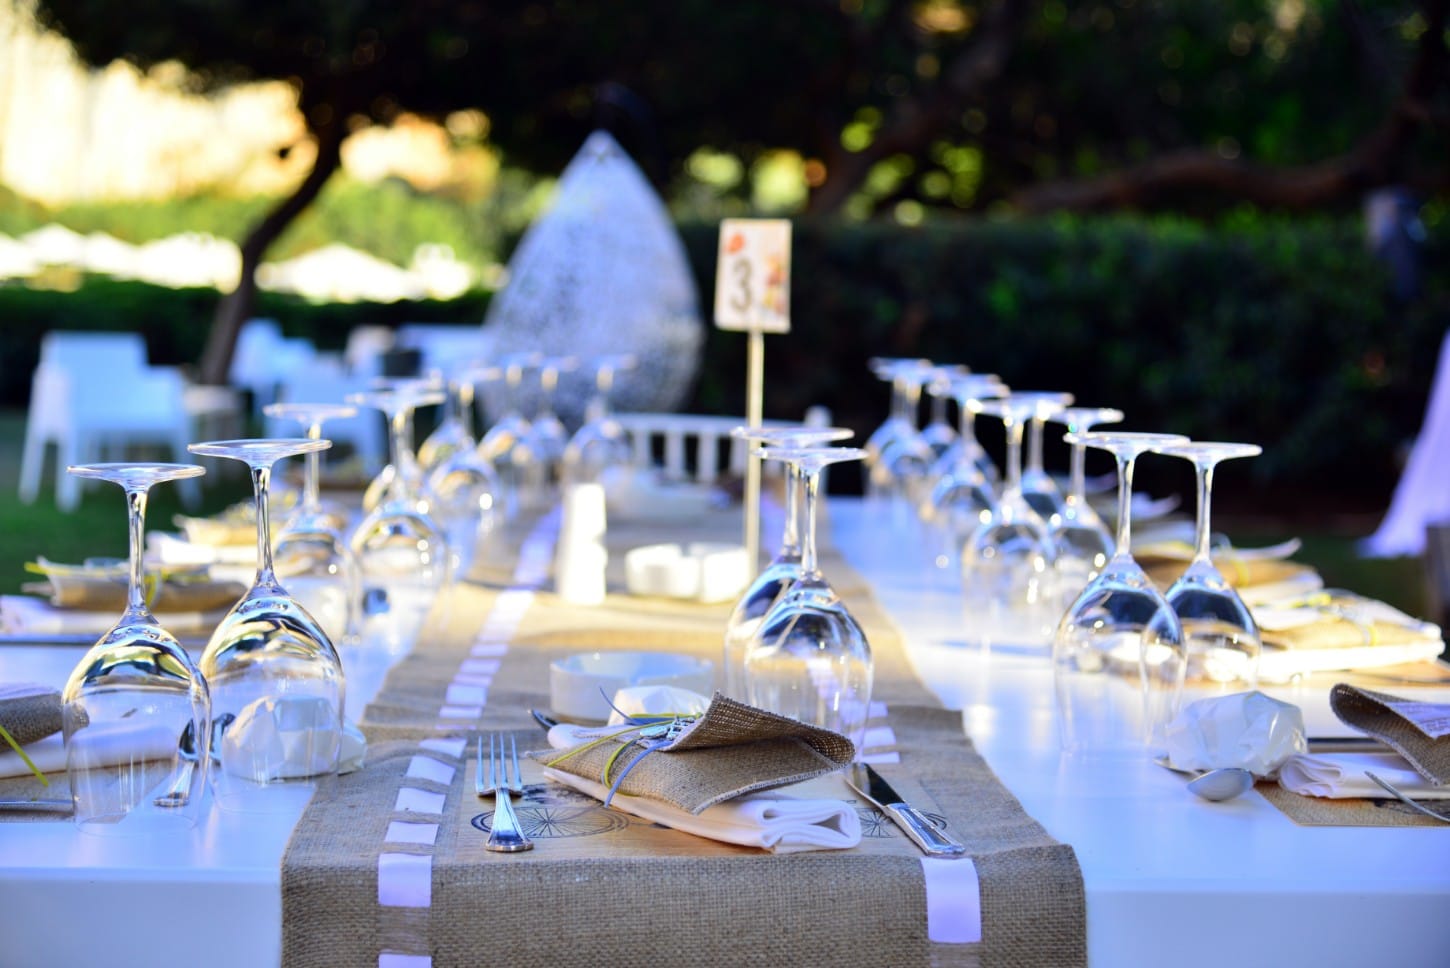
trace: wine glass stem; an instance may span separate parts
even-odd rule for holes
[[[390,419],[392,460],[396,472],[394,486],[398,495],[406,495],[411,485],[412,465],[412,452],[408,444],[411,428],[411,410],[399,409],[392,414]]]
[[[470,440],[474,440],[474,423],[473,416],[475,391],[472,383],[467,380],[457,382],[455,389],[455,403],[457,415],[466,437]]]
[[[821,468],[802,468],[797,469],[801,477],[801,485],[804,492],[804,532],[801,553],[802,578],[813,578],[819,576],[817,553],[816,513],[821,473]]]
[[[143,555],[144,545],[144,524],[148,495],[147,488],[128,488],[126,490],[128,509],[129,568],[128,602],[124,621],[128,623],[137,617],[148,615],[144,585]]]
[[[1072,446],[1071,453],[1071,494],[1075,503],[1082,503],[1086,501],[1085,464],[1085,445],[1079,443]]]
[[[1023,427],[1022,422],[1008,415],[1004,420],[1007,442],[1007,480],[1005,490],[1009,492],[1020,491],[1022,466],[1021,455],[1023,439]]]
[[[320,467],[321,459],[320,452],[311,452],[306,455],[304,481],[303,510],[314,513],[320,505]],[[314,422],[307,427],[307,438],[314,440],[321,440],[322,423]]]
[[[1196,551],[1195,556],[1197,560],[1210,561],[1210,541],[1211,537],[1210,514],[1212,480],[1214,465],[1211,461],[1197,464],[1197,482]]]
[[[270,537],[269,502],[268,491],[272,469],[271,465],[251,466],[251,471],[256,505],[258,556],[259,566],[255,584],[276,584]]]
[[[1043,420],[1034,417],[1030,422],[1030,431],[1028,435],[1028,450],[1027,467],[1035,473],[1040,473],[1043,469]]]
[[[801,509],[801,471],[794,465],[787,465],[785,487],[786,502],[784,530],[780,555],[784,557],[794,557],[800,554],[799,526]]]
[[[1116,555],[1129,555],[1131,551],[1131,535],[1130,512],[1134,468],[1136,455],[1128,454],[1117,454],[1119,484],[1117,524]]]
[[[944,395],[937,393],[932,396],[931,415],[931,422],[934,424],[946,424],[946,400]]]

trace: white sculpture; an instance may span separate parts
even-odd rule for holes
[[[578,358],[582,369],[560,379],[555,408],[565,422],[577,427],[593,388],[587,375],[589,358],[610,354],[634,353],[639,365],[616,376],[612,400],[620,411],[668,411],[683,405],[698,367],[704,336],[696,288],[681,241],[662,202],[634,162],[609,133],[595,131],[563,172],[553,204],[527,231],[509,263],[507,282],[491,303],[485,322],[494,360],[523,351]],[[493,417],[504,411],[501,386],[485,390],[486,408]]]

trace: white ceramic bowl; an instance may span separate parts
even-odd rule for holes
[[[687,545],[667,544],[648,545],[633,549],[626,554],[625,567],[628,591],[636,595],[694,600],[702,602],[719,602],[733,600],[750,580],[746,549],[740,545],[700,542]]]
[[[709,695],[713,686],[713,666],[709,661],[682,654],[657,652],[610,651],[574,654],[553,661],[550,666],[550,687],[552,711],[561,719],[583,722],[604,722],[611,712],[608,702],[620,688],[644,685],[669,685]]]

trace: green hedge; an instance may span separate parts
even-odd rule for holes
[[[1432,238],[1425,254],[1427,293],[1414,307],[1399,308],[1387,296],[1387,275],[1367,253],[1357,222],[1263,223],[1217,230],[1186,222],[1100,219],[968,222],[917,227],[799,222],[794,228],[791,334],[767,339],[767,415],[796,417],[813,401],[829,404],[839,422],[866,434],[884,417],[888,392],[867,373],[872,355],[921,356],[1000,374],[1013,388],[1072,391],[1082,405],[1119,407],[1127,413],[1125,428],[1179,432],[1200,438],[1252,441],[1264,445],[1265,455],[1232,471],[1237,478],[1299,490],[1313,488],[1382,503],[1396,480],[1402,448],[1417,431],[1442,337],[1450,323],[1450,291],[1443,271],[1449,246],[1443,231]],[[744,338],[712,331],[698,402],[704,409],[743,413]],[[716,231],[705,226],[684,232],[707,299],[713,287]],[[1144,462],[1150,481],[1161,473]]]
[[[1427,292],[1413,307],[1396,307],[1387,295],[1386,275],[1365,250],[1358,223],[1249,221],[1241,227],[1219,228],[1168,220],[1085,219],[930,223],[920,228],[799,221],[795,227],[791,335],[767,338],[768,416],[797,417],[813,402],[830,406],[839,422],[866,434],[884,417],[887,391],[868,374],[867,361],[873,355],[923,356],[999,373],[1012,387],[1071,390],[1082,404],[1117,406],[1128,412],[1128,427],[1261,443],[1266,454],[1232,473],[1259,485],[1333,492],[1381,503],[1393,485],[1403,447],[1418,429],[1442,337],[1450,323],[1450,284],[1442,270],[1450,247],[1444,231],[1434,231],[1425,252]],[[51,328],[138,328],[147,334],[154,361],[174,363],[198,359],[216,294],[94,279],[70,293],[0,286],[0,403],[23,404],[40,334]],[[290,335],[308,336],[324,347],[340,347],[352,324],[476,320],[484,316],[486,294],[448,303],[320,306],[264,294],[258,313],[277,317]],[[692,410],[743,414],[745,338],[711,330]],[[681,228],[709,312],[717,228],[698,224]]]

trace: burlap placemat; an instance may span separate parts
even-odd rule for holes
[[[1450,826],[1420,813],[1396,799],[1329,798],[1304,796],[1282,788],[1276,783],[1258,783],[1254,789],[1296,824],[1306,826],[1405,827],[1430,826]],[[1433,809],[1444,809],[1444,801],[1426,802]]]
[[[418,740],[439,736],[439,707],[459,671],[496,667],[481,714],[455,731],[470,738],[481,729],[513,731],[522,748],[541,745],[542,734],[528,726],[527,710],[548,705],[548,662],[584,648],[662,649],[718,659],[728,607],[610,595],[599,608],[571,608],[547,590],[536,592],[499,658],[470,658],[470,645],[510,580],[507,554],[477,560],[469,582],[452,592],[446,626],[428,629],[415,651],[397,664],[362,720],[372,746],[365,769],[325,784],[300,821],[283,861],[284,963],[289,966],[377,963],[379,950],[430,954],[434,966],[476,965],[485,955],[511,965],[671,964],[684,965],[818,963],[845,965],[982,964],[1085,964],[1085,916],[1081,875],[1071,848],[1053,841],[999,782],[963,734],[960,713],[941,710],[913,673],[900,638],[868,593],[847,598],[871,643],[876,667],[874,697],[888,703],[903,760],[889,775],[901,791],[967,843],[981,882],[984,934],[981,945],[935,945],[927,941],[924,884],[919,851],[873,809],[858,803],[870,834],[853,850],[779,856],[702,839],[639,821],[541,778],[539,764],[525,763],[526,790],[515,806],[538,849],[516,856],[483,851],[494,804],[472,796],[472,761],[421,748]],[[384,854],[427,855],[430,873],[426,908],[379,904],[378,869]],[[440,815],[415,816],[399,809],[399,787],[405,783],[441,798]],[[387,843],[397,823],[437,825],[429,845]],[[420,757],[454,770],[448,783],[434,783],[412,768]],[[822,565],[834,582],[867,586],[832,555]],[[611,532],[613,543],[639,538]]]
[[[0,779],[0,800],[67,799],[71,796],[66,773],[47,774],[48,787],[33,775]],[[37,809],[7,808],[0,812],[0,822],[27,822],[71,821],[73,815],[68,811],[47,808]]]

